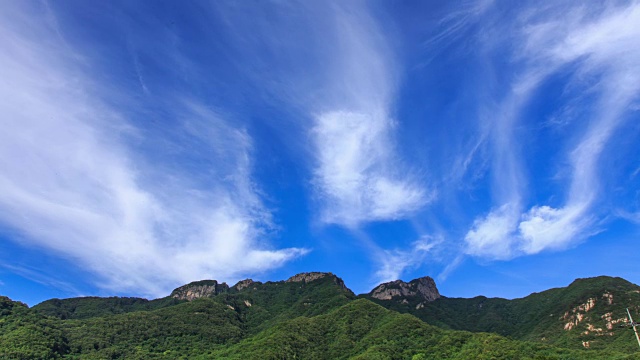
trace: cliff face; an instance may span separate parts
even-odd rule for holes
[[[410,281],[409,283],[399,280],[380,284],[369,293],[369,297],[381,300],[389,300],[396,298],[416,297],[425,301],[433,301],[441,297],[434,281],[431,277],[423,277]]]
[[[169,296],[178,299],[191,301],[199,298],[210,297],[229,290],[229,286],[225,283],[219,283],[215,280],[204,280],[200,281],[194,282],[182,286],[173,290]]]
[[[335,284],[339,286],[344,289],[347,289],[346,285],[345,285],[343,280],[332,273],[328,272],[327,273],[323,272],[307,272],[305,273],[301,273],[293,276],[286,280],[285,282],[289,283],[294,282],[301,282],[308,283],[321,278],[329,277],[333,278]]]
[[[169,297],[178,299],[191,301],[199,298],[210,297],[229,291],[230,287],[225,283],[219,283],[215,280],[202,280],[184,285],[173,290]],[[344,289],[348,289],[343,280],[331,273],[317,272],[309,272],[295,275],[283,282],[288,283],[296,283],[294,282],[309,283],[327,277],[332,278],[334,283]],[[246,279],[240,281],[232,287],[241,292],[245,289],[255,289],[257,285],[261,285],[263,283],[254,281],[251,279]]]
[[[255,284],[261,284],[260,282],[256,282],[251,279],[240,280],[237,284],[236,283],[233,287],[240,291],[246,288],[248,288]]]
[[[330,273],[318,272],[305,272],[307,273],[303,273],[297,274],[287,279],[285,282],[310,282],[328,276],[332,276],[334,275]]]

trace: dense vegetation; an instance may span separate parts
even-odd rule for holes
[[[638,350],[633,333],[625,324],[627,306],[640,320],[640,287],[623,279],[602,276],[594,278],[575,280],[569,287],[552,289],[513,300],[497,298],[476,297],[471,299],[442,297],[432,302],[425,303],[417,299],[409,299],[405,302],[394,300],[382,300],[370,299],[389,309],[404,313],[410,313],[430,324],[449,329],[496,333],[514,339],[541,342],[569,348],[583,348],[587,342],[590,349],[615,349],[629,353]],[[589,302],[594,305],[587,310],[585,305]],[[574,323],[570,329],[565,328],[570,321]]]
[[[548,344],[531,336],[533,329],[556,326],[554,321],[536,323],[534,310],[546,311],[548,306],[541,299],[548,298],[548,302],[567,301],[563,306],[570,308],[592,298],[594,293],[602,294],[602,288],[594,282],[569,286],[570,292],[556,289],[513,301],[516,305],[502,299],[439,299],[427,306],[437,311],[430,321],[425,322],[412,315],[389,310],[366,299],[359,299],[331,275],[309,282],[282,282],[254,283],[240,290],[233,287],[224,292],[189,302],[168,297],[151,301],[135,298],[81,298],[47,301],[30,309],[24,304],[0,296],[0,359],[219,359],[484,359],[619,359],[634,358],[634,348],[623,346],[626,334],[610,338],[617,346],[603,346],[598,349],[576,348],[563,343]],[[457,326],[492,327],[510,338],[495,334],[452,330]],[[490,315],[477,313],[481,302],[487,308]],[[506,333],[523,327],[531,331]],[[629,290],[627,284],[620,283],[622,292]],[[386,307],[400,307],[388,301]],[[455,316],[445,322],[447,314]],[[523,325],[518,328],[511,321]],[[407,312],[407,306],[398,310]]]
[[[429,325],[410,315],[389,311],[365,299],[360,299],[336,309],[330,313],[313,317],[300,317],[284,322],[217,353],[221,358],[240,359],[517,359],[566,359],[627,358],[622,354],[561,349],[539,344],[510,340],[497,335],[445,330]]]
[[[67,340],[62,329],[62,322],[57,319],[47,317],[30,310],[25,304],[12,301],[6,297],[0,297],[0,358],[5,359],[55,359],[68,352]]]
[[[107,298],[93,297],[80,297],[82,298],[58,299],[53,299],[45,301],[35,306],[34,309],[39,313],[63,319],[82,319],[139,311],[149,311],[179,304],[183,301],[172,298],[163,298],[150,301],[142,298],[124,297],[111,297]]]

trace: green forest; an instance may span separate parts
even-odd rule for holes
[[[189,301],[171,296],[151,301],[139,298],[93,297],[48,300],[31,308],[5,297],[0,297],[0,358],[5,359],[413,359],[640,359],[640,353],[631,328],[622,320],[609,329],[607,325],[622,317],[627,306],[637,315],[640,299],[639,287],[622,279],[605,277],[578,280],[566,288],[553,289],[514,300],[484,298],[460,299],[442,297],[419,307],[420,298],[400,297],[382,301],[365,294],[356,297],[336,276],[329,274],[309,281],[252,282],[249,286],[216,288],[212,293]],[[575,322],[574,317],[586,308],[579,322],[567,330],[567,322]]]

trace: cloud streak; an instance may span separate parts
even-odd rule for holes
[[[251,180],[252,142],[246,131],[233,126],[197,101],[175,101],[171,115],[180,120],[176,130],[194,144],[201,143],[204,156],[194,159],[201,167],[201,172],[187,176],[170,173],[178,165],[153,154],[132,154],[128,142],[143,135],[120,113],[101,100],[100,94],[108,90],[93,82],[75,57],[66,54],[66,44],[59,41],[44,41],[49,30],[35,17],[28,17],[22,8],[4,12],[0,27],[0,73],[2,78],[0,111],[3,130],[0,141],[0,220],[24,235],[25,242],[73,259],[100,276],[101,287],[151,296],[165,295],[171,287],[196,279],[213,277],[230,281],[246,275],[274,268],[307,251],[299,248],[274,249],[262,240],[273,226],[270,213],[262,204],[256,187]],[[149,161],[161,161],[152,172]]]
[[[420,266],[424,262],[427,257],[431,255],[435,248],[443,242],[443,238],[437,238],[429,236],[422,236],[421,238],[413,242],[409,249],[403,250],[398,249],[390,250],[386,250],[378,249],[376,259],[380,263],[380,267],[375,274],[375,284],[392,281],[400,279],[400,277],[406,270]]]
[[[640,91],[640,77],[635,70],[640,66],[640,53],[633,44],[640,34],[640,7],[636,2],[621,7],[602,9],[590,12],[582,8],[558,9],[549,19],[550,9],[542,9],[544,20],[536,20],[540,14],[528,14],[520,42],[525,45],[520,49],[519,61],[524,59],[525,75],[512,89],[535,89],[545,79],[568,66],[574,67],[573,75],[568,86],[585,86],[584,79],[597,78],[596,83],[591,85],[590,91],[597,94],[596,106],[582,137],[567,155],[571,173],[565,205],[556,208],[548,205],[534,205],[527,212],[522,212],[522,201],[525,191],[512,189],[513,175],[520,171],[504,171],[500,168],[494,169],[496,186],[501,188],[505,185],[511,199],[485,217],[477,219],[465,238],[468,254],[503,259],[525,254],[534,254],[547,249],[562,249],[598,231],[594,226],[598,216],[592,209],[599,197],[598,163],[605,148],[610,142],[619,126],[625,121],[625,114]],[[509,134],[511,127],[498,124],[498,131]],[[526,93],[523,102],[514,108],[519,109],[534,96]],[[500,145],[497,152],[513,151],[514,147]],[[518,164],[521,160],[516,158],[508,160],[507,164]],[[507,101],[508,107],[513,106],[513,102]]]
[[[329,77],[331,81],[327,86],[332,96],[314,115],[315,121],[311,134],[315,146],[316,166],[313,172],[314,182],[321,205],[321,219],[323,223],[341,225],[354,228],[365,222],[394,220],[407,218],[428,203],[433,194],[425,189],[407,166],[403,164],[396,152],[392,134],[396,124],[389,111],[396,85],[393,57],[380,31],[364,9],[346,9],[337,7],[335,15],[335,29],[338,41],[332,53],[336,55]]]

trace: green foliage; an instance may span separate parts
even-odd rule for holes
[[[217,300],[232,306],[240,311],[250,333],[254,333],[269,327],[278,322],[300,316],[312,316],[325,313],[354,299],[355,295],[349,290],[338,285],[335,277],[328,276],[309,283],[301,282],[278,282],[256,283],[249,288],[216,296]]]
[[[522,299],[512,300],[479,298],[469,299],[442,299],[429,304],[415,314],[424,318],[430,316],[442,327],[433,326],[411,315],[389,310],[366,299],[358,299],[335,278],[328,276],[309,282],[255,283],[239,292],[235,287],[211,297],[187,302],[167,298],[150,301],[134,298],[83,298],[47,301],[31,309],[24,304],[0,296],[0,359],[321,359],[622,359],[633,358],[633,334],[629,331],[609,337],[607,346],[599,346],[596,337],[590,350],[571,346],[571,332],[558,327],[558,317],[598,294],[602,297],[603,285],[614,297],[614,304],[599,302],[591,311],[619,311],[615,298],[624,301],[636,299],[636,286],[623,281],[602,279],[591,281],[578,281],[565,289],[554,289]],[[467,326],[473,330],[493,329],[520,340],[483,332],[458,331],[450,328]],[[395,307],[405,312],[410,308],[416,310],[414,304],[386,302],[384,306]],[[537,338],[541,334],[558,337],[543,343]],[[547,311],[554,311],[553,316],[547,316]]]
[[[114,357],[118,358],[133,358],[137,356],[159,356],[165,354],[202,354],[230,341],[237,341],[243,337],[242,324],[236,312],[229,308],[211,299],[199,299],[191,302],[149,312],[145,311],[81,320],[64,321],[64,329],[68,337],[71,353],[78,354],[89,354],[98,358]]]
[[[0,297],[0,359],[56,359],[67,353],[68,345],[59,321],[34,313],[25,304],[12,301],[6,297]]]
[[[32,308],[42,314],[55,317],[62,319],[82,319],[139,311],[149,311],[179,304],[185,301],[167,297],[150,301],[142,298],[126,297],[110,297],[106,298],[94,297],[79,297],[81,298],[59,299],[53,299],[45,301]]]
[[[5,296],[0,296],[0,316],[5,316],[13,314],[15,311],[19,311],[23,310],[27,308],[26,304],[20,302],[14,301]]]
[[[561,349],[541,344],[511,340],[498,335],[445,330],[431,326],[410,315],[389,311],[367,300],[361,299],[338,308],[327,314],[310,317],[301,317],[283,322],[241,342],[214,353],[217,358],[234,359],[419,359],[607,359],[626,358],[623,354]]]
[[[479,296],[471,299],[442,297],[417,309],[420,299],[409,299],[408,304],[393,300],[383,301],[371,299],[387,308],[404,313],[410,313],[430,324],[448,329],[495,333],[515,339],[539,342],[570,348],[583,349],[583,341],[588,341],[591,349],[615,349],[629,353],[638,349],[632,338],[632,331],[617,324],[608,324],[612,329],[607,329],[607,313],[612,320],[626,318],[626,306],[635,313],[639,311],[640,298],[639,287],[623,279],[602,276],[594,278],[576,280],[569,287],[552,289],[539,293],[535,293],[523,298],[511,300]],[[576,320],[575,313],[580,313],[583,318],[569,330],[564,329],[567,323]],[[594,300],[595,306],[587,311],[578,309],[590,300]],[[589,324],[594,328],[602,331],[589,330]],[[612,296],[610,304],[608,296]]]
[[[0,323],[5,325],[0,333],[0,357],[51,359],[61,357],[91,359],[129,358],[136,359],[163,358],[210,358],[214,352],[282,321],[305,315],[310,316],[323,313],[347,302],[355,297],[349,290],[338,286],[334,278],[329,277],[319,279],[308,284],[304,282],[254,284],[250,289],[227,291],[215,296],[188,302],[167,298],[152,301],[136,298],[102,298],[90,297],[60,300],[56,299],[46,301],[30,309],[23,304],[0,298],[0,313],[5,314]],[[7,327],[8,319],[20,326]]]

